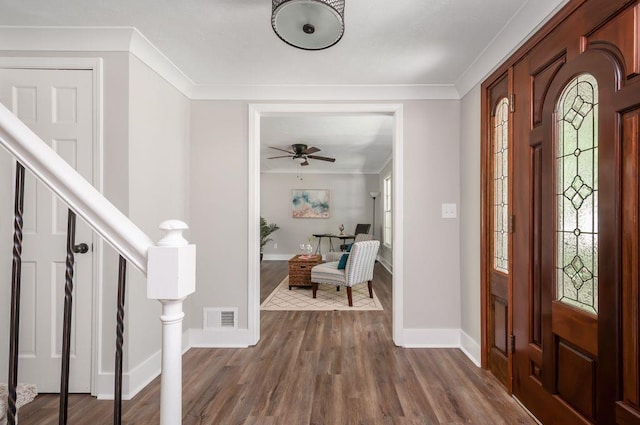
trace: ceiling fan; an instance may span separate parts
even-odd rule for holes
[[[309,147],[305,144],[291,144],[292,151],[270,146],[270,148],[288,153],[290,155],[271,157],[266,159],[289,158],[296,159],[300,161],[300,165],[303,166],[309,165],[308,159],[321,160],[331,162],[335,162],[335,158],[326,157],[322,156],[314,155],[313,154],[320,151],[320,149],[316,147]]]

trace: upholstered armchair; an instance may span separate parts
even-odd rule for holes
[[[311,270],[311,278],[313,298],[316,298],[317,289],[319,283],[334,285],[338,288],[345,285],[347,289],[348,305],[353,307],[352,294],[352,287],[358,284],[368,282],[369,296],[373,299],[372,284],[374,267],[380,242],[376,240],[355,242],[352,247],[344,269],[338,269],[339,261],[329,262],[314,266]]]
[[[325,254],[325,262],[339,261],[343,254],[348,254],[348,252],[342,251],[331,251]],[[360,233],[355,235],[354,243],[363,241],[372,240],[374,235],[364,233]]]

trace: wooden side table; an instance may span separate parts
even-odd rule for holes
[[[291,290],[292,286],[303,286],[311,287],[311,270],[314,266],[323,262],[321,255],[296,255],[289,260],[289,290]]]

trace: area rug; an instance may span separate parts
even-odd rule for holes
[[[16,390],[16,405],[18,409],[28,403],[34,400],[37,395],[37,390],[35,385],[31,384],[18,384]],[[8,388],[7,384],[0,384],[0,425],[6,425],[7,423],[6,413],[8,406]]]
[[[274,290],[261,305],[261,310],[282,311],[322,311],[345,310],[359,311],[368,310],[383,310],[382,306],[375,292],[375,286],[373,292],[374,298],[369,298],[368,289],[366,284],[356,285],[353,289],[353,307],[349,307],[346,292],[346,288],[342,288],[338,292],[334,285],[320,284],[318,287],[316,300],[312,296],[312,291],[310,287],[293,287],[290,291],[288,287],[289,279],[287,275],[283,280]]]

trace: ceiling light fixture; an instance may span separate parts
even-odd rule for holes
[[[344,32],[344,10],[345,0],[272,0],[272,14],[271,21],[274,31],[284,42],[298,48],[306,50],[319,50],[327,48],[335,44],[341,39]]]

